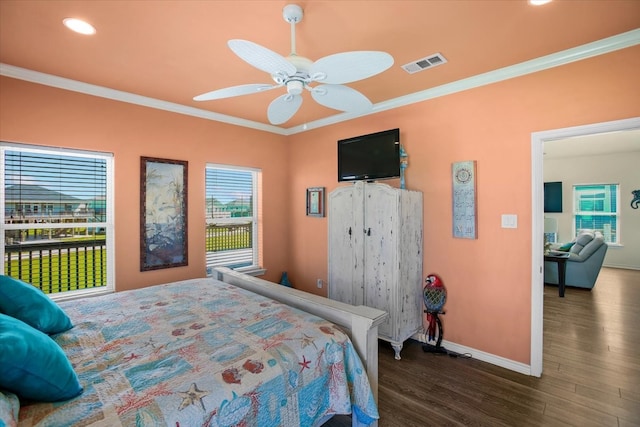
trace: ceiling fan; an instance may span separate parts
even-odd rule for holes
[[[291,4],[284,7],[283,14],[285,21],[291,23],[291,54],[286,58],[264,47],[250,41],[235,39],[227,41],[229,48],[239,57],[251,65],[270,74],[276,84],[247,84],[215,90],[194,97],[194,101],[206,101],[262,92],[286,86],[287,93],[278,97],[270,103],[267,113],[270,123],[277,125],[288,121],[298,110],[302,103],[302,94],[304,89],[309,91],[315,101],[324,106],[341,111],[360,113],[372,109],[372,102],[360,92],[343,84],[369,78],[386,70],[394,64],[393,57],[387,53],[378,51],[354,51],[335,54],[324,57],[314,62],[309,59],[296,54],[295,43],[295,25],[302,20],[303,14],[301,6]]]

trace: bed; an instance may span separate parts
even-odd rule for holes
[[[58,303],[74,325],[72,329],[51,336],[67,356],[84,390],[79,396],[61,402],[41,403],[21,402],[18,426],[135,426],[319,426],[335,414],[352,414],[353,425],[377,425],[377,325],[385,318],[385,313],[371,308],[349,306],[222,268],[216,270],[214,277],[187,280],[97,297]]]

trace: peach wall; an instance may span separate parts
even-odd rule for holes
[[[205,270],[204,239],[204,196],[204,170],[206,162],[255,167],[263,170],[263,203],[262,207],[264,265],[268,270],[266,279],[277,280],[288,264],[286,249],[290,229],[287,224],[288,207],[286,137],[90,96],[2,77],[0,81],[0,139],[6,141],[111,152],[115,159],[116,289],[123,290],[171,281],[203,276]],[[188,214],[189,266],[145,272],[139,272],[140,156],[156,157],[188,161]]]
[[[640,82],[636,75],[640,65],[640,47],[635,47],[554,69],[288,137],[271,134],[79,94],[0,77],[0,140],[114,152],[116,168],[116,287],[121,290],[203,275],[204,267],[204,232],[195,225],[203,223],[205,201],[196,196],[204,193],[204,166],[207,161],[257,167],[263,170],[264,262],[269,280],[278,280],[281,271],[288,270],[293,283],[299,288],[326,296],[326,289],[315,288],[316,278],[327,279],[327,219],[305,216],[305,188],[324,185],[328,192],[336,187],[336,139],[400,126],[402,141],[409,154],[407,187],[424,192],[424,274],[438,273],[450,291],[444,318],[447,340],[526,364],[530,354],[531,272],[531,167],[530,144],[531,132],[640,116]],[[164,157],[189,161],[189,267],[139,273],[139,156]],[[479,235],[477,241],[451,238],[451,162],[477,159]],[[500,229],[500,214],[518,214],[518,229]]]
[[[447,314],[443,317],[447,340],[525,364],[529,364],[531,319],[531,132],[640,116],[640,79],[636,76],[640,66],[640,46],[565,66],[385,112],[329,127],[291,136],[291,202],[292,218],[290,277],[299,288],[324,294],[327,289],[317,290],[315,284],[317,278],[327,279],[327,218],[310,218],[303,214],[305,187],[326,186],[328,192],[337,187],[336,168],[336,140],[343,138],[397,127],[401,128],[401,140],[408,152],[407,187],[424,193],[424,275],[435,273],[440,275],[448,289]],[[465,160],[477,160],[478,240],[452,239],[451,204],[451,163]],[[518,214],[518,229],[503,229],[500,224],[501,214]],[[397,179],[388,183],[398,187]]]

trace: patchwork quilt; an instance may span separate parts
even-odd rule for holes
[[[358,423],[368,425],[379,416],[364,368],[347,335],[335,325],[315,316],[211,278],[182,281],[98,297],[59,303],[75,324],[71,330],[54,336],[55,341],[65,350],[85,390],[82,395],[65,402],[22,404],[19,415],[19,426],[222,426],[313,426],[321,424],[329,415],[353,413]]]

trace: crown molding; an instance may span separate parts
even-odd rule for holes
[[[280,127],[204,110],[192,107],[69,79],[14,66],[0,62],[0,75],[72,91],[176,113],[282,135],[291,135],[311,130],[432,99],[514,78],[556,67],[630,47],[640,44],[640,29],[635,29],[624,33],[538,58],[407,95],[374,104],[372,110],[363,114],[341,113],[318,120],[289,128]]]
[[[49,86],[90,95],[176,113],[229,124],[285,135],[285,130],[280,127],[213,112],[144,96],[100,86],[14,66],[8,64],[0,63],[0,75]]]
[[[518,77],[556,67],[630,47],[640,44],[640,28],[631,31],[566,50],[488,72],[439,86],[375,104],[370,112],[356,116],[348,113],[339,114],[302,125],[294,127],[288,129],[287,135],[293,134],[346,121],[351,119],[401,107],[420,102],[483,86]]]

